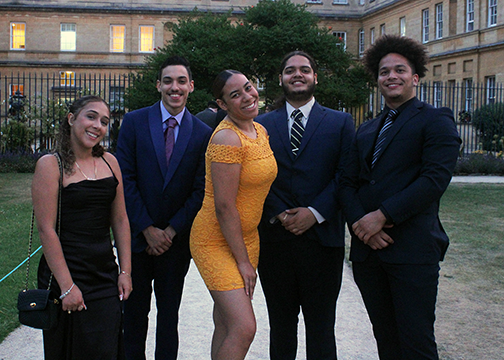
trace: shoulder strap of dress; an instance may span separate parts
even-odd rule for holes
[[[101,160],[102,158],[103,160],[107,165],[111,171],[111,172],[115,178],[115,174],[109,163],[107,162],[103,156],[101,156]]]

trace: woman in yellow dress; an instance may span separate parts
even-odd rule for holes
[[[264,201],[277,174],[277,166],[269,144],[266,129],[252,120],[258,115],[258,92],[243,74],[234,70],[225,70],[218,75],[213,84],[213,94],[221,108],[227,111],[227,116],[218,126],[212,135],[206,154],[206,178],[205,195],[202,207],[195,220],[192,228],[190,242],[192,256],[205,283],[214,301],[213,315],[215,326],[212,342],[211,356],[213,360],[223,359],[227,360],[244,359],[255,334],[256,323],[251,302],[257,278],[256,270],[259,256],[259,238],[257,228],[261,217]]]

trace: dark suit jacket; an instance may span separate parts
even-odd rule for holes
[[[448,238],[440,222],[438,215],[440,199],[450,182],[452,173],[456,163],[461,142],[454,122],[452,110],[445,108],[435,108],[415,98],[399,115],[387,136],[383,150],[372,170],[370,166],[375,141],[382,122],[381,116],[361,125],[356,134],[341,181],[341,196],[347,221],[352,235],[351,261],[363,261],[372,250],[355,236],[351,230],[351,225],[366,214],[380,208],[394,226],[385,230],[393,239],[395,243],[377,252],[384,262],[403,264],[432,264],[442,260],[448,246]]]
[[[170,225],[176,230],[177,234],[174,241],[188,241],[190,229],[194,218],[201,207],[204,191],[204,156],[212,130],[186,110],[181,124],[169,166],[167,168],[160,106],[158,102],[152,106],[133,111],[124,116],[118,140],[117,156],[123,176],[126,205],[131,227],[133,252],[140,252],[146,249],[147,244],[142,231],[150,225],[163,229]]]
[[[285,106],[260,116],[255,120],[264,125],[269,134],[270,145],[274,153],[278,167],[278,174],[265,201],[263,216],[259,227],[261,242],[288,240],[295,236],[284,229],[282,225],[278,222],[271,224],[270,219],[287,209],[298,207],[313,207],[327,220],[321,224],[317,223],[307,231],[306,235],[318,241],[325,246],[340,247],[344,246],[344,222],[341,210],[335,195],[338,187],[338,175],[341,170],[342,161],[349,149],[354,133],[354,125],[351,115],[326,108],[315,102],[310,114],[297,157],[292,155],[288,125],[288,117]]]

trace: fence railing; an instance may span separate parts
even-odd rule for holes
[[[98,94],[110,104],[112,118],[104,142],[105,146],[114,150],[118,127],[126,110],[124,102],[124,95],[131,83],[132,78],[131,74],[119,75],[81,75],[77,77],[72,73],[61,72],[57,74],[42,74],[22,73],[0,76],[0,152],[16,149],[29,142],[28,151],[38,151],[52,148],[60,122],[67,113],[67,105],[77,98],[86,94]],[[459,84],[453,81],[443,82],[422,82],[417,88],[417,98],[436,107],[448,107],[453,110],[458,129],[464,145],[463,151],[466,155],[481,149],[482,133],[473,126],[472,119],[474,112],[486,104],[497,103],[504,103],[504,89],[502,84],[495,84],[495,79],[489,78],[485,84],[477,84],[468,79]],[[378,89],[372,89],[368,103],[358,108],[347,109],[352,115],[357,125],[377,115],[385,105]],[[495,136],[502,137],[504,133]]]

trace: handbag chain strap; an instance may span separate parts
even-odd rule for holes
[[[58,237],[60,236],[61,222],[61,196],[63,184],[63,169],[59,153],[54,153],[55,157],[57,158],[60,175],[59,181],[58,200],[57,230]],[[31,222],[29,239],[28,252],[27,265],[25,285],[25,290],[28,290],[29,271],[32,248],[33,230],[34,226],[34,222],[35,214],[33,209],[32,211]],[[52,271],[51,274],[47,290],[50,290],[51,285],[53,277]]]

